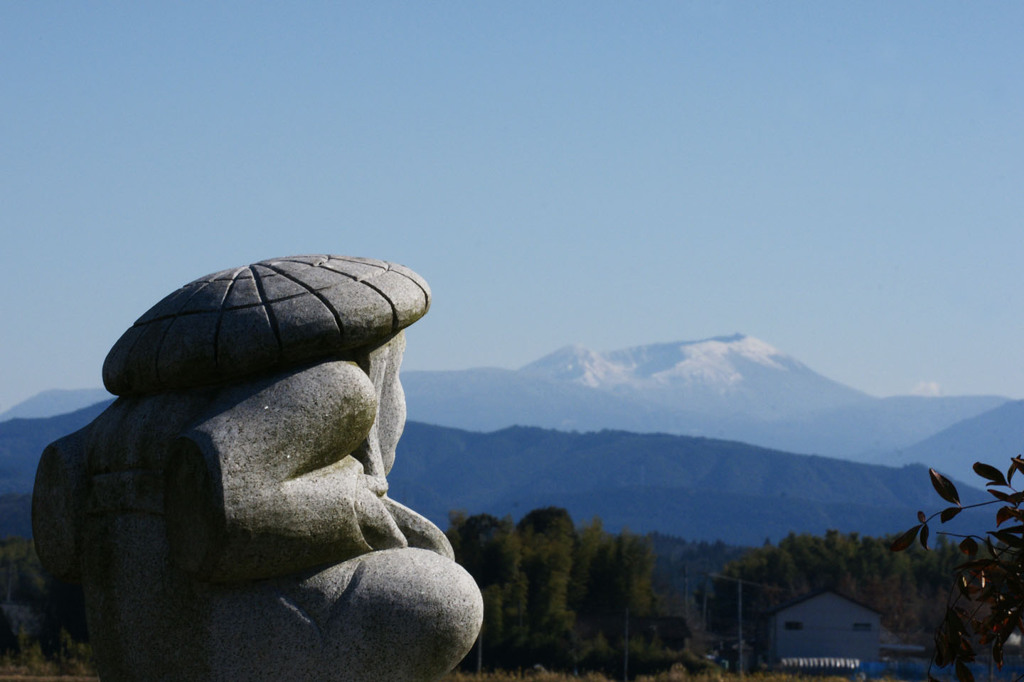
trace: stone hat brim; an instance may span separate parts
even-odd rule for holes
[[[138,319],[113,346],[103,365],[103,380],[107,390],[116,395],[136,395],[216,384],[339,354],[381,342],[422,317],[429,310],[431,294],[427,283],[409,268],[385,261],[332,255],[312,255],[273,259],[214,273],[194,280],[164,298]]]

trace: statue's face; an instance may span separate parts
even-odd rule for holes
[[[399,372],[405,348],[404,332],[400,332],[395,338],[371,354],[371,370],[376,364],[383,376],[370,375],[378,394],[377,433],[381,455],[386,473],[391,471],[395,456],[395,449],[404,429],[406,417],[406,407],[404,391],[399,378]]]
[[[386,489],[386,484],[383,480],[393,465],[396,447],[404,428],[406,415],[405,396],[399,378],[399,372],[405,345],[404,333],[400,332],[391,340],[369,352],[359,363],[369,377],[375,387],[378,404],[376,419],[368,436],[358,450],[357,459],[363,462],[365,474],[379,480],[374,487],[382,494]]]

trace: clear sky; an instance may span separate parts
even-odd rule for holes
[[[431,313],[410,330],[407,369],[516,368],[571,342],[601,350],[743,332],[765,340],[824,375],[875,395],[907,394],[925,384],[948,395],[991,393],[1024,398],[1024,4],[1012,2],[583,2],[4,2],[0,12],[0,411],[47,388],[97,387],[106,350],[133,321],[166,293],[203,274],[276,256],[321,252],[374,257],[407,264],[430,281],[436,299]]]

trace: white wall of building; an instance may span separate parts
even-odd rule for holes
[[[831,592],[825,592],[776,612],[770,622],[772,641],[772,658],[777,661],[783,658],[798,657],[820,658],[824,657],[857,658],[863,660],[877,660],[879,656],[880,628],[880,614]]]

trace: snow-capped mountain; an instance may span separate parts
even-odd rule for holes
[[[578,346],[565,347],[517,370],[487,368],[438,372],[402,372],[410,420],[474,431],[493,431],[514,425],[533,426],[570,431],[622,430],[643,433],[656,432],[733,440],[791,452],[832,456],[863,462],[899,463],[917,461],[931,464],[936,455],[937,441],[914,445],[956,424],[1005,405],[1008,399],[996,396],[940,397],[903,396],[877,399],[820,375],[796,359],[755,337],[738,334],[701,340],[654,344],[601,353]],[[51,411],[54,396],[64,399],[70,395],[83,404],[113,397],[98,388],[95,395],[85,392],[46,392],[1,415],[0,419],[40,415],[44,406]],[[978,457],[958,445],[941,464],[958,476]],[[995,434],[996,430],[984,419],[1003,420],[1009,407],[976,422]],[[1000,448],[984,448],[986,456]],[[1011,427],[1019,432],[1019,420]]]
[[[518,370],[485,369],[439,372],[403,372],[410,420],[478,431],[490,431],[518,424],[584,432],[608,429],[704,436],[734,440],[796,452],[837,456],[866,461],[874,454],[904,448],[952,424],[1003,404],[1007,399],[993,396],[930,398],[912,396],[878,399],[822,376],[794,358],[755,337],[738,334],[701,340],[656,344],[600,353],[578,345],[562,348]]]
[[[798,362],[764,342],[752,337],[738,334],[697,341],[688,341],[641,346],[607,353],[599,353],[577,345],[565,347],[524,367],[522,371],[554,379],[574,381],[594,388],[627,385],[638,388],[659,387],[669,383],[706,384],[724,391],[742,382],[740,363],[750,363],[777,370],[807,369]]]
[[[593,388],[612,386],[630,382],[633,375],[630,367],[614,363],[601,354],[577,344],[562,348],[524,367],[521,371],[554,380],[572,382]]]
[[[865,394],[827,379],[764,341],[741,334],[694,341],[655,344],[602,353],[577,346],[566,347],[522,368],[522,374],[559,382],[571,382],[594,389],[635,395],[693,412],[726,415],[748,414],[767,419],[779,419],[811,411],[819,411],[871,400]]]

